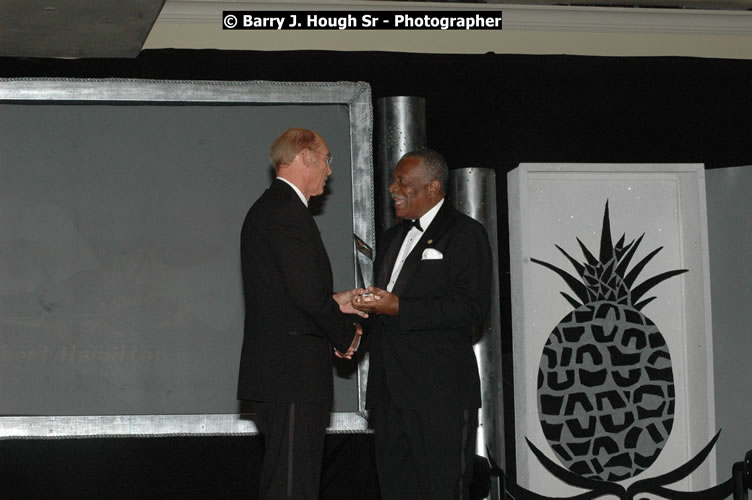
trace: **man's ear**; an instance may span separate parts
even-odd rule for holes
[[[428,187],[430,195],[433,197],[439,196],[441,191],[441,185],[439,181],[440,180],[435,179],[430,182]]]
[[[311,151],[307,148],[302,149],[298,154],[300,157],[303,163],[306,167],[310,167],[312,159],[311,158]]]

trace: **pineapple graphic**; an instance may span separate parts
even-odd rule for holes
[[[551,264],[535,259],[530,260],[555,272],[565,281],[576,297],[560,292],[574,309],[561,320],[552,331],[544,347],[538,373],[538,412],[544,435],[562,464],[579,476],[613,482],[637,476],[655,461],[665,445],[672,429],[675,407],[674,379],[668,347],[659,329],[641,310],[656,297],[643,298],[648,291],[663,281],[688,270],[667,271],[635,285],[636,279],[645,266],[662,248],[654,250],[632,267],[628,268],[645,234],[627,244],[623,234],[616,244],[612,243],[608,205],[606,201],[598,259],[577,239],[586,262],[580,263],[560,247],[555,247],[570,261],[580,279]]]

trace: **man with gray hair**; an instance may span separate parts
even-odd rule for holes
[[[371,315],[367,340],[371,352],[366,405],[373,417],[376,463],[382,498],[390,500],[446,500],[469,499],[480,403],[480,386],[477,364],[473,350],[473,330],[486,322],[491,292],[491,252],[486,231],[480,223],[458,212],[446,202],[448,171],[444,158],[435,151],[423,150],[405,154],[395,168],[389,188],[396,214],[403,222],[387,231],[379,244],[374,270],[376,287],[369,288],[370,295],[356,296],[353,307]]]

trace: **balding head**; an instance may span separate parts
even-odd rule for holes
[[[270,160],[273,167],[278,173],[280,165],[288,165],[292,163],[297,155],[303,150],[307,148],[315,149],[322,141],[319,135],[314,131],[302,128],[290,128],[281,134],[273,143],[270,148]]]

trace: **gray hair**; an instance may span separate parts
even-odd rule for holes
[[[435,180],[439,181],[442,194],[446,195],[448,193],[449,171],[446,161],[442,155],[434,150],[426,148],[409,152],[402,156],[402,159],[412,157],[421,159],[421,163],[427,178],[428,182]]]

